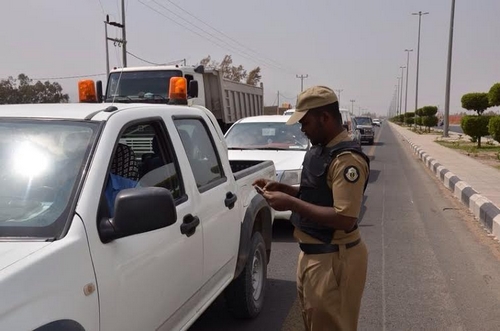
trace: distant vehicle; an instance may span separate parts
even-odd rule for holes
[[[235,123],[228,131],[224,137],[228,146],[228,158],[233,162],[242,161],[273,160],[276,170],[276,180],[282,183],[294,186],[299,186],[301,175],[302,164],[306,152],[310,146],[310,141],[301,130],[301,124],[287,125],[288,116],[276,115],[270,115],[266,116],[256,116],[243,119]],[[291,212],[287,211],[281,212],[275,211],[275,218],[280,219],[289,219]]]
[[[283,114],[284,115],[292,115],[295,111],[295,109],[290,109],[286,110]]]
[[[359,131],[360,137],[360,142],[367,141],[371,146],[374,142],[374,134],[373,123],[371,117],[355,117],[351,119],[352,121],[352,130],[355,131]]]
[[[376,126],[380,127],[382,122],[381,121],[380,119],[373,119],[373,121],[372,121],[374,126]]]

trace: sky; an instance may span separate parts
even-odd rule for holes
[[[418,16],[413,16],[412,12],[430,12],[422,17],[420,54],[418,106],[437,105],[442,112],[445,102],[446,74],[451,6],[451,0],[249,0],[125,0],[127,51],[149,62],[164,63],[185,59],[188,65],[195,64],[208,55],[219,61],[227,54],[232,55],[234,64],[241,64],[248,70],[261,66],[265,105],[276,105],[279,90],[280,101],[294,104],[302,82],[296,75],[308,75],[303,81],[304,88],[315,85],[325,85],[340,91],[340,107],[386,115],[394,97],[402,67],[407,65],[407,49],[414,49],[410,54],[407,105],[408,112],[415,109]],[[72,102],[78,102],[77,83],[80,78],[66,78],[77,76],[106,80],[104,25],[105,15],[109,13],[111,21],[121,22],[121,0],[50,0],[10,1],[0,13],[0,79],[24,73],[34,79],[49,78],[60,83]],[[460,101],[461,95],[471,92],[488,92],[493,83],[500,82],[500,0],[456,0],[451,87],[450,114],[463,112]],[[122,66],[121,48],[109,42],[110,67]],[[127,55],[128,66],[140,66],[149,64]],[[406,69],[402,69],[404,77],[402,101],[403,113],[405,108]],[[109,27],[109,37],[121,38],[121,30]]]

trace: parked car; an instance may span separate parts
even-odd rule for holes
[[[360,141],[362,142],[367,141],[371,146],[374,142],[374,130],[372,121],[371,117],[355,117],[353,118],[352,119],[352,130],[354,131],[358,131],[360,135]]]
[[[215,117],[209,110],[201,106],[137,104],[68,103],[64,104],[33,104],[0,106],[0,166],[3,170],[0,191],[0,330],[186,330],[223,291],[230,311],[237,317],[249,318],[258,315],[264,304],[267,268],[271,250],[273,211],[262,196],[251,187],[256,178],[276,178],[273,162],[256,158],[251,161],[229,161],[224,137]],[[142,146],[128,144],[128,138],[142,133],[141,144],[149,144],[151,152]]]
[[[301,130],[301,124],[285,125],[290,116],[274,115],[260,116],[248,117],[237,122],[229,129],[225,136],[228,147],[228,155],[230,161],[243,160],[272,160],[276,169],[276,180],[293,186],[299,186],[300,183],[302,164],[305,154],[310,146],[309,140]],[[287,219],[292,215],[290,211],[279,212],[275,210],[275,218],[280,219]]]

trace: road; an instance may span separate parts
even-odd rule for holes
[[[360,227],[369,250],[369,270],[358,330],[497,330],[500,323],[500,245],[486,234],[477,221],[430,174],[385,123],[377,132],[378,139],[373,147],[365,147],[366,152],[371,156],[371,179],[366,194]],[[285,223],[277,223],[275,229],[272,255],[269,267],[269,282],[266,304],[262,313],[257,319],[250,321],[240,321],[232,319],[225,310],[223,301],[220,297],[202,316],[190,330],[233,330],[284,331],[303,330],[295,292],[295,272],[298,249],[291,235],[291,228]]]

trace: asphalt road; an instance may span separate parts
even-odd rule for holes
[[[500,323],[500,245],[486,234],[477,221],[440,184],[409,151],[406,145],[385,125],[377,129],[378,139],[373,147],[367,146],[363,149],[371,156],[371,178],[366,194],[360,227],[369,251],[369,263],[368,278],[363,299],[359,330],[498,330]],[[275,223],[273,248],[269,272],[269,281],[266,302],[263,312],[256,320],[240,321],[232,319],[226,311],[222,297],[218,299],[200,318],[190,330],[255,330],[261,331],[291,330],[303,330],[295,292],[295,272],[298,249],[291,235],[291,228],[285,223]]]

